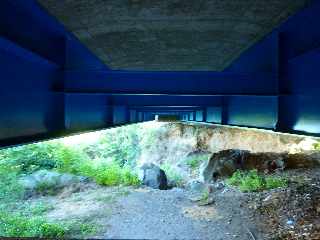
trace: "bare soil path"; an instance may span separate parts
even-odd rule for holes
[[[129,195],[119,198],[117,202],[112,205],[112,213],[107,223],[106,232],[96,238],[131,239],[203,239],[228,240],[232,239],[247,240],[253,239],[251,233],[255,232],[248,213],[241,205],[245,196],[238,192],[233,192],[230,188],[227,192],[222,190],[215,197],[215,203],[207,206],[198,206],[197,203],[190,200],[190,192],[180,189],[175,189],[163,191],[146,188],[140,188],[132,191]]]

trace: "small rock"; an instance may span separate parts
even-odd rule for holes
[[[222,182],[217,182],[219,183],[214,184],[214,188],[218,190],[220,190],[224,188],[225,186],[226,185]]]

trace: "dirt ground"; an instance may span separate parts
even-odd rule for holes
[[[241,202],[247,197],[238,191],[221,189],[220,193],[216,193],[216,202],[210,205],[204,206],[199,206],[191,193],[186,190],[177,188],[164,191],[147,188],[117,187],[100,187],[93,185],[80,192],[70,194],[66,191],[57,197],[43,197],[31,200],[31,204],[35,204],[40,201],[54,207],[46,214],[47,219],[56,220],[87,219],[88,223],[95,223],[98,227],[98,232],[94,235],[86,237],[104,239],[193,239],[234,239],[245,240],[250,239],[250,234],[257,231],[252,223],[246,209],[241,207]]]
[[[52,206],[45,216],[50,220],[64,220],[81,219],[97,226],[97,232],[85,237],[104,239],[206,239],[225,240],[236,239],[240,240],[277,239],[295,239],[299,240],[314,239],[320,239],[320,188],[320,172],[318,168],[313,170],[300,170],[280,173],[281,176],[288,176],[291,180],[288,188],[265,191],[257,193],[243,193],[236,189],[223,185],[214,189],[209,198],[208,205],[199,204],[199,197],[192,192],[185,189],[176,188],[164,191],[141,187],[137,188],[129,187],[103,187],[93,184],[89,184],[82,188],[80,192],[75,192],[71,189],[67,189],[57,196],[48,196],[30,199],[30,204],[36,205],[39,201]]]
[[[235,239],[249,239],[247,228],[252,228],[253,225],[249,222],[246,212],[242,211],[239,202],[231,200],[227,193],[225,193],[225,200],[218,203],[206,206],[198,206],[197,203],[190,200],[188,192],[181,189],[174,189],[166,191],[153,190],[149,189],[136,189],[125,198],[120,199],[113,207],[113,213],[108,222],[108,229],[103,235],[97,236],[103,238],[158,239]],[[243,196],[236,196],[240,199]]]

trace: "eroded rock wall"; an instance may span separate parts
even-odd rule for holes
[[[280,153],[285,152],[298,152],[304,148],[310,148],[312,144],[317,138],[287,134],[277,133],[271,131],[214,125],[210,124],[184,123],[158,123],[159,127],[156,132],[154,142],[151,148],[143,151],[141,158],[141,162],[156,162],[160,164],[166,162],[174,164],[179,164],[179,162],[190,154],[199,153],[215,153],[223,150],[232,149],[248,150],[253,153],[268,152]]]

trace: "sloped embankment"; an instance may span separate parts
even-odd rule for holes
[[[279,154],[287,152],[292,153],[298,153],[302,151],[313,149],[312,144],[317,142],[316,138],[271,132],[272,131],[223,126],[217,125],[211,125],[192,123],[158,123],[155,128],[153,140],[149,147],[143,150],[138,161],[138,165],[145,163],[155,163],[163,167],[171,177],[183,179],[187,181],[198,177],[199,168],[202,162],[207,161],[213,153],[231,149],[245,150],[251,153],[270,153]]]

